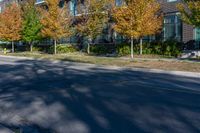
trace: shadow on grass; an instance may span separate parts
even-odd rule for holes
[[[27,60],[17,60],[19,61],[9,62],[0,65],[0,125],[4,126],[10,129],[17,128],[27,129],[27,133],[33,132],[35,130],[40,133],[117,133],[142,133],[149,132],[192,133],[200,132],[200,79],[194,78],[189,78],[174,76],[163,74],[146,73],[127,69],[122,70],[112,69],[108,69],[101,67],[96,67],[92,65],[63,62],[58,62]]]
[[[77,62],[78,63],[93,63],[93,62],[85,60],[80,60],[82,59],[78,60],[80,59],[73,59],[65,57],[65,58],[59,60],[63,61],[67,61],[75,63]]]

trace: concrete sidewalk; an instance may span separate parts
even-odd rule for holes
[[[183,62],[196,63],[200,63],[200,60],[194,59],[190,59],[176,58],[133,58],[136,60],[146,61],[144,60],[149,61],[165,61],[172,62],[170,61],[177,62]],[[125,57],[121,57],[121,59],[131,60],[129,59],[131,58]]]

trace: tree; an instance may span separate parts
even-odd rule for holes
[[[23,21],[22,28],[23,26],[22,33],[22,38],[24,41],[29,43],[30,47],[30,51],[32,52],[32,47],[34,42],[41,39],[41,30],[42,26],[40,22],[39,15],[39,13],[34,5],[34,1],[30,1],[26,2],[22,7],[23,13]]]
[[[15,3],[14,3],[6,7],[6,8],[0,15],[0,38],[5,41],[9,41],[12,42],[12,52],[14,52],[14,41],[19,41],[21,38],[22,23],[21,10],[20,6]]]
[[[184,22],[191,25],[198,27],[200,27],[200,1],[198,0],[184,0],[184,3],[181,3],[177,5],[178,8],[181,14],[181,17]]]
[[[123,5],[119,7],[115,7],[113,11],[113,17],[115,21],[115,23],[114,27],[115,31],[123,35],[131,38],[131,58],[133,58],[133,40],[135,39],[140,40],[140,54],[142,54],[142,38],[145,36],[152,35],[159,31],[160,27],[161,29],[162,21],[162,15],[159,13],[160,9],[160,5],[154,0],[127,0]]]
[[[79,22],[78,23],[76,26],[76,28],[77,32],[78,32],[84,36],[88,38],[87,48],[87,52],[89,55],[90,51],[90,45],[92,41],[93,40],[99,35],[103,32],[102,31],[104,28],[109,19],[107,10],[107,6],[109,1],[105,0],[85,0],[84,3],[79,3],[79,6],[81,7],[78,8],[82,14],[78,17]]]
[[[71,36],[72,32],[70,28],[71,20],[71,18],[68,10],[64,4],[64,7],[62,8],[60,8],[59,5],[60,0],[48,0],[44,1],[46,2],[48,8],[46,9],[41,8],[41,12],[40,10],[42,16],[41,21],[42,27],[43,25],[41,32],[44,37],[48,37],[54,40],[54,54],[56,54],[57,41],[63,37],[67,37]]]

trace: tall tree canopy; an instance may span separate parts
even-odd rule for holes
[[[131,38],[131,56],[133,59],[133,39],[140,39],[140,54],[142,54],[142,37],[150,35],[153,35],[158,32],[161,27],[163,22],[162,20],[162,16],[160,13],[160,7],[159,3],[156,2],[156,0],[127,0],[122,6],[116,7],[114,8],[113,19],[114,17],[116,23],[115,24],[114,28],[116,31],[117,32],[123,35]]]
[[[20,6],[15,3],[13,3],[7,7],[6,8],[0,15],[0,39],[3,40],[12,42],[12,52],[14,52],[14,41],[19,41],[21,39],[22,23],[22,14]]]
[[[109,5],[109,1],[107,0],[85,0],[84,3],[79,2],[78,12],[81,12],[81,14],[78,18],[78,22],[79,21],[76,26],[76,28],[77,32],[78,32],[84,36],[87,37],[89,41],[88,44],[87,52],[90,53],[90,44],[92,41],[94,39],[99,35],[103,32],[102,31],[105,27],[108,22],[109,18],[107,10],[107,6]]]
[[[23,23],[22,28],[23,26],[22,35],[22,39],[30,44],[30,50],[32,53],[32,46],[34,42],[40,40],[41,38],[41,30],[42,26],[40,22],[39,15],[39,13],[36,8],[34,3],[36,2],[34,1],[29,1],[24,4],[23,4],[22,8],[23,14]]]
[[[72,32],[70,29],[71,21],[70,13],[69,12],[67,7],[65,6],[61,8],[59,5],[60,0],[45,0],[47,5],[48,9],[45,9],[41,8],[41,16],[42,14],[41,22],[42,26],[43,26],[41,31],[43,36],[46,37],[50,38],[54,40],[54,54],[56,54],[56,49],[57,41],[63,37],[67,37],[71,36]]]
[[[184,0],[184,3],[178,4],[178,6],[177,6],[181,13],[182,20],[186,23],[197,27],[200,27],[200,1],[198,0]]]

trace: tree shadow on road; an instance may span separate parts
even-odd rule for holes
[[[0,65],[0,125],[10,128],[13,127],[26,127],[28,126],[37,128],[38,132],[74,133],[127,133],[160,132],[191,133],[200,132],[200,79],[181,77],[164,74],[147,73],[125,69],[109,69],[93,65],[89,65],[76,63],[62,62],[56,62],[33,60],[19,60],[13,64],[9,64]]]

